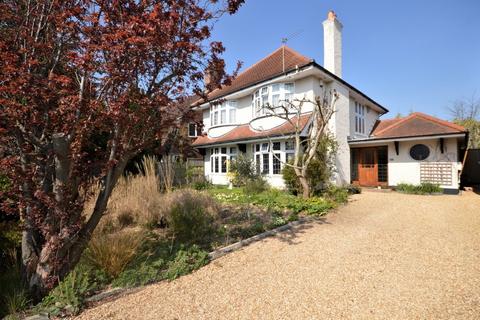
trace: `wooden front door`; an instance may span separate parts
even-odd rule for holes
[[[375,148],[363,148],[360,150],[359,169],[358,175],[359,177],[359,184],[363,186],[377,186],[378,184],[377,158],[377,153]]]

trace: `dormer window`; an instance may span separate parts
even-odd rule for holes
[[[285,101],[292,101],[294,92],[294,83],[276,83],[271,85],[263,87],[256,91],[253,96],[253,111],[255,116],[261,116],[267,114],[267,108],[264,106],[268,105],[272,107],[276,107],[280,106],[285,105]]]
[[[366,107],[355,101],[355,133],[364,134],[365,134],[365,114],[367,107]]]
[[[237,101],[225,101],[220,104],[212,104],[210,112],[211,124],[212,126],[226,124],[232,124],[236,123],[236,113]]]

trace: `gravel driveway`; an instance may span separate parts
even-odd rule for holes
[[[84,312],[78,319],[334,319],[344,318],[361,319],[480,319],[480,196],[469,192],[460,196],[421,196],[374,192],[370,191],[353,197],[348,205],[329,215],[321,222],[304,225],[289,233],[262,241],[216,260],[194,273],[171,282],[163,282]]]

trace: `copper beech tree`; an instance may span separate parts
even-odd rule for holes
[[[213,24],[223,13],[234,14],[243,1],[237,0],[107,0],[5,0],[0,3],[0,143],[6,156],[0,160],[0,172],[8,177],[12,184],[11,198],[18,199],[18,206],[8,206],[8,210],[18,210],[23,228],[22,253],[25,280],[36,298],[43,296],[76,265],[93,232],[105,211],[109,197],[127,162],[142,150],[162,143],[172,129],[187,122],[191,112],[181,101],[187,94],[205,92],[232,80],[224,71],[224,62],[220,56],[224,49],[221,43],[209,40]],[[93,211],[84,213],[84,204],[90,197],[96,197]],[[208,88],[200,88],[205,71],[211,76]],[[101,186],[99,194],[90,194],[91,186],[99,182]]]

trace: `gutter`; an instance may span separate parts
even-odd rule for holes
[[[383,110],[384,114],[389,112],[389,110],[381,105],[377,102],[341,78],[332,73],[319,64],[312,60],[312,61],[304,65],[297,68],[293,68],[281,73],[275,75],[266,79],[255,82],[231,92],[229,92],[214,98],[206,101],[199,105],[192,107],[195,108],[201,108],[205,105],[212,101],[221,99],[227,96],[250,88],[265,82],[270,81],[277,78],[282,76],[286,76],[294,71],[299,72],[309,68],[310,67],[315,67],[329,76],[338,81],[364,98],[377,106]]]
[[[358,145],[374,143],[381,142],[407,141],[418,140],[422,140],[430,138],[445,138],[464,137],[467,135],[467,132],[461,133],[437,134],[408,136],[397,137],[377,138],[350,140],[348,142],[349,145]]]

